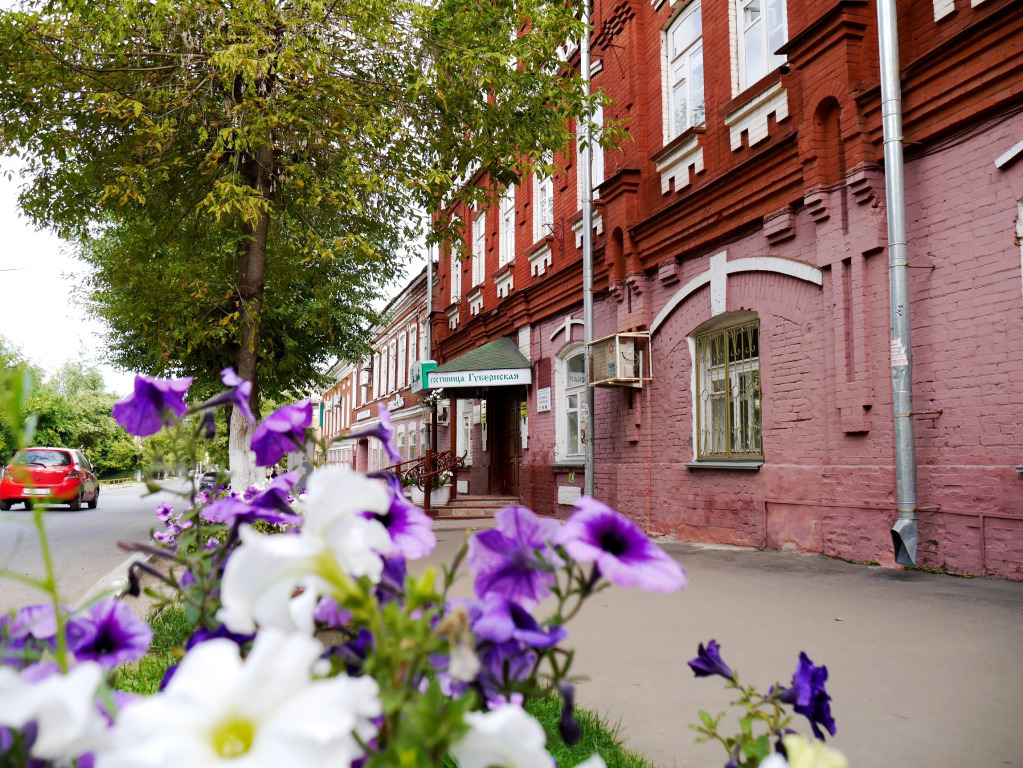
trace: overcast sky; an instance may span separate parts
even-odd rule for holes
[[[71,256],[66,245],[52,234],[34,229],[18,212],[16,199],[21,180],[16,176],[12,179],[0,178],[0,333],[16,345],[31,360],[48,371],[54,371],[67,360],[100,365],[103,348],[100,323],[90,319],[72,295],[72,288],[81,282],[87,267]],[[125,395],[131,391],[133,376],[101,364],[108,390]],[[6,170],[9,161],[1,164]]]

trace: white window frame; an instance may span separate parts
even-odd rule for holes
[[[461,272],[461,264],[457,257],[453,253],[449,256],[450,260],[450,274],[451,282],[450,299],[452,304],[460,302],[462,289]]]
[[[395,391],[397,367],[397,344],[396,339],[392,338],[388,344],[388,371],[387,382],[388,386],[387,393]]]
[[[482,284],[485,278],[486,220],[486,211],[478,211],[472,222],[472,287]]]
[[[381,356],[379,352],[375,352],[373,356],[373,368],[372,372],[373,378],[372,386],[373,400],[379,399],[381,392],[382,379],[381,374]]]
[[[465,453],[464,465],[471,465],[473,461],[472,438],[474,401],[470,399],[453,399],[454,407],[449,406],[449,413],[454,413],[455,420],[452,426],[456,431],[456,454],[460,456]]]
[[[664,45],[666,81],[665,116],[665,143],[690,128],[705,123],[705,85],[703,60],[702,13],[700,0],[695,0],[678,13],[665,30]],[[677,114],[681,102],[685,102],[681,114]],[[692,33],[686,37],[681,36],[687,31]]]
[[[499,267],[514,261],[515,256],[515,185],[509,185],[500,199],[499,216]]]
[[[420,359],[418,344],[418,325],[414,324],[409,327],[408,332],[409,341],[408,344],[408,355],[407,380],[411,383],[412,375],[412,367],[415,362]]]
[[[697,461],[738,461],[763,460],[763,429],[759,318],[751,313],[743,313],[713,327],[698,331],[692,338],[693,358],[695,362],[694,389],[694,445]]]
[[[604,149],[599,145],[603,124],[603,108],[599,104],[595,109],[593,115],[593,122],[597,127],[591,138],[591,179],[593,199],[599,199],[599,192],[596,188],[604,181],[605,168],[604,163]],[[581,210],[583,199],[582,146],[582,130],[577,128],[577,207]]]
[[[785,56],[773,53],[787,41],[787,13],[785,0],[735,0],[735,13],[738,73],[738,86],[740,92],[751,86],[765,76],[786,62]],[[757,7],[757,20],[749,23],[746,11]],[[773,21],[773,27],[768,26]]]
[[[397,376],[396,389],[400,390],[404,388],[406,384],[408,368],[408,347],[407,332],[401,331],[398,337],[397,369],[396,374]]]
[[[553,197],[554,189],[553,176],[541,177],[537,171],[533,176],[534,243],[542,240],[552,233],[554,220],[553,209]]]
[[[578,384],[570,385],[568,381],[569,361],[580,355],[586,355],[585,343],[573,342],[564,347],[554,359],[556,425],[555,432],[555,456],[558,461],[577,461],[584,458],[585,452],[583,429],[583,407],[586,385],[585,380],[581,380]],[[576,424],[577,452],[570,451],[570,425],[572,412],[576,414]],[[575,408],[570,407],[573,398],[575,402]]]

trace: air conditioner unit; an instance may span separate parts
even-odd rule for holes
[[[652,380],[650,345],[650,335],[648,331],[616,334],[592,342],[588,345],[590,377],[590,386],[642,388],[642,382]]]

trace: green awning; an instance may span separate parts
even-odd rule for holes
[[[515,342],[509,338],[504,337],[485,344],[452,360],[441,365],[428,373],[428,387],[432,389],[462,387],[505,386],[531,384],[532,369],[529,360],[523,356]]]

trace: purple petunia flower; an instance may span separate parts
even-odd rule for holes
[[[241,378],[231,366],[221,371],[222,382],[229,389],[191,409],[191,412],[207,411],[221,405],[229,404],[238,409],[242,416],[251,424],[256,423],[250,407],[250,401],[252,389],[252,382]]]
[[[479,653],[481,669],[477,679],[477,683],[489,709],[494,709],[509,703],[521,703],[523,694],[511,691],[512,685],[527,679],[535,666],[537,659],[535,652],[514,641],[497,644],[486,643]]]
[[[470,539],[468,547],[468,567],[476,572],[474,583],[476,594],[481,598],[493,593],[516,601],[527,606],[533,606],[548,595],[555,578],[550,566],[560,562],[549,544],[559,527],[558,521],[540,518],[527,508],[520,506],[509,506],[498,511],[495,516],[499,527],[477,533]]]
[[[437,541],[433,529],[433,521],[418,507],[407,500],[404,496],[400,481],[391,472],[378,472],[368,476],[381,478],[387,481],[391,499],[389,508],[386,514],[378,515],[372,512],[363,513],[366,518],[379,520],[387,530],[394,545],[389,557],[402,557],[409,560],[415,560],[428,556],[436,546]]]
[[[300,521],[301,517],[295,514],[284,514],[247,503],[236,497],[224,497],[203,508],[199,515],[206,521],[216,523],[222,523],[229,526],[242,523],[251,524],[257,520],[262,520],[274,524],[289,525]]]
[[[830,698],[825,689],[828,673],[826,666],[816,667],[805,652],[801,652],[797,668],[792,679],[792,687],[779,690],[777,700],[793,705],[794,711],[807,717],[815,735],[819,739],[824,740],[824,735],[818,725],[822,725],[833,737],[837,731],[836,725],[830,711]]]
[[[379,423],[372,427],[359,431],[350,433],[346,439],[356,439],[364,437],[375,437],[381,441],[384,449],[392,463],[396,465],[402,463],[402,457],[393,444],[394,432],[392,427],[390,413],[385,403],[380,402],[378,406]]]
[[[281,407],[265,419],[256,427],[249,446],[256,455],[256,465],[267,467],[278,463],[287,453],[303,449],[305,428],[312,423],[312,407],[309,398],[298,402]]]
[[[297,471],[282,475],[274,479],[265,490],[249,497],[247,493],[242,497],[232,495],[217,500],[202,509],[200,516],[210,522],[223,523],[230,526],[240,523],[252,523],[259,520],[282,525],[292,525],[301,521],[301,516],[295,514],[289,503],[289,492],[300,477]]]
[[[734,673],[723,661],[720,656],[718,643],[713,639],[708,642],[706,649],[701,642],[698,647],[698,657],[687,663],[697,677],[704,677],[718,675],[730,680],[734,680]]]
[[[528,611],[516,602],[492,593],[483,602],[483,613],[473,624],[473,629],[479,639],[499,643],[515,640],[526,646],[536,648],[545,648],[555,645],[568,635],[563,627],[558,626],[545,630]]]
[[[144,622],[138,619],[127,604],[114,598],[93,604],[84,615],[73,617],[68,624],[68,634],[69,646],[78,660],[93,660],[110,670],[122,662],[136,660],[145,655],[153,636],[151,628]]]
[[[12,615],[7,614],[0,616],[0,663],[21,669],[39,659],[46,652],[54,647],[57,624],[52,604],[40,604],[23,607]],[[65,606],[62,610],[66,613],[69,609]]]
[[[558,532],[553,542],[562,545],[570,556],[578,562],[594,562],[599,572],[613,584],[624,587],[636,587],[653,592],[666,592],[684,588],[686,584],[683,569],[660,548],[651,542],[630,519],[590,497],[583,497],[576,502],[576,511]]]
[[[328,595],[320,596],[313,614],[313,619],[329,628],[336,628],[349,624],[352,617],[349,610],[340,608],[336,600]]]
[[[112,417],[132,435],[144,437],[157,433],[166,424],[171,424],[171,415],[179,417],[187,411],[183,398],[194,378],[190,377],[174,380],[166,380],[136,374],[133,393],[115,404],[111,413]]]

